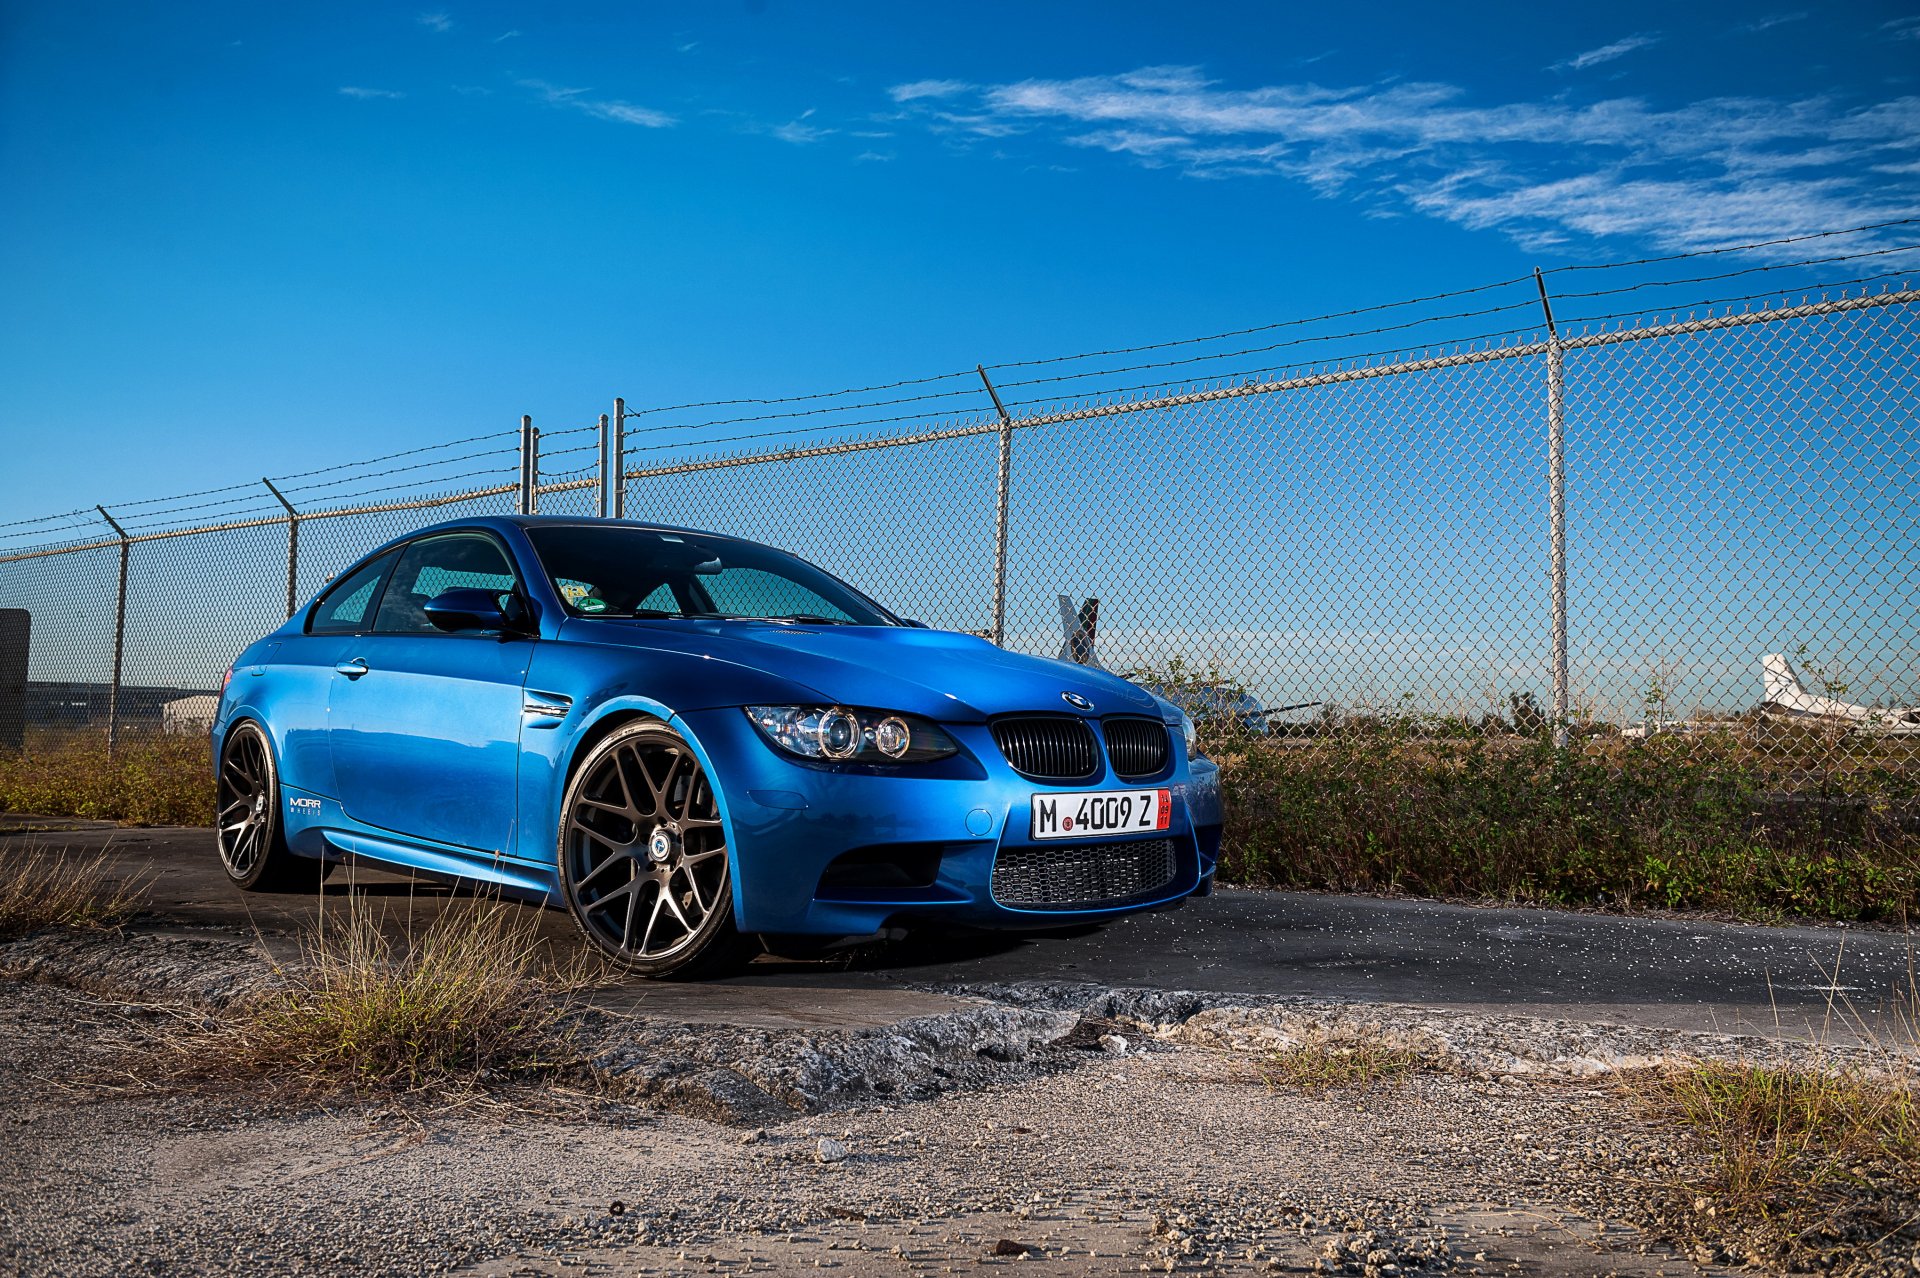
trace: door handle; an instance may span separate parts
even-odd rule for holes
[[[369,672],[369,667],[365,660],[360,658],[356,658],[337,663],[335,668],[337,672],[351,679],[355,679]]]

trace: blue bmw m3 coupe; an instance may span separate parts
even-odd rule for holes
[[[485,884],[523,900],[563,903],[600,951],[648,976],[715,971],[766,938],[852,938],[925,924],[1042,930],[1170,905],[1211,888],[1223,821],[1216,766],[1193,752],[1192,725],[1177,707],[1098,669],[1008,652],[982,639],[905,621],[826,572],[784,552],[723,535],[622,521],[492,516],[429,527],[372,552],[233,663],[213,728],[220,859],[235,884],[260,891],[311,887],[344,858]]]

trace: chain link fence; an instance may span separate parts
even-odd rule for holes
[[[1154,686],[1194,714],[1221,756],[1278,770],[1275,792],[1364,781],[1387,754],[1418,754],[1427,798],[1448,774],[1522,758],[1597,759],[1617,776],[1656,758],[1681,790],[1744,776],[1741,802],[1789,808],[1817,790],[1820,822],[1914,818],[1920,762],[1920,439],[1920,294],[1902,284],[1814,298],[1554,323],[1544,281],[1522,280],[1496,305],[1338,336],[1350,339],[1532,307],[1531,323],[1447,345],[1287,366],[1307,336],[1165,359],[1115,351],[1098,369],[1008,365],[829,396],[711,406],[616,411],[590,426],[489,436],[269,485],[216,490],[215,500],[138,519],[117,510],[0,525],[0,606],[29,616],[24,684],[0,710],[0,749],[64,736],[200,729],[231,656],[372,545],[433,521],[507,511],[626,517],[723,531],[784,547],[825,566],[904,615],[1031,653],[1094,662]],[[1256,845],[1298,810],[1251,805],[1240,833]],[[1191,380],[1125,384],[1140,371]]]

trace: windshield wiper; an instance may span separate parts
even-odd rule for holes
[[[856,625],[861,624],[850,619],[830,617],[812,614],[790,614],[786,615],[755,618],[763,621],[786,624],[827,625]]]
[[[732,619],[732,615],[716,612],[683,612],[654,609],[639,609],[629,613],[613,613],[595,614],[600,618],[623,619]]]

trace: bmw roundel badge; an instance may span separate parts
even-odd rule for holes
[[[1070,705],[1082,711],[1090,711],[1094,708],[1092,702],[1078,693],[1067,691],[1061,694],[1064,701]]]

